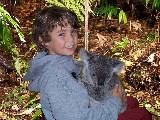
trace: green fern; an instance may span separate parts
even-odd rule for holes
[[[78,17],[80,21],[84,21],[85,7],[84,8],[85,4],[84,6],[85,0],[45,0],[46,2],[52,4],[63,7],[66,7],[71,10],[75,12]],[[90,4],[92,0],[90,0],[89,4],[90,6]],[[90,7],[89,10],[90,11],[91,11]]]
[[[19,37],[22,42],[25,42],[23,33],[21,32],[19,24],[15,21],[7,11],[1,6],[0,7],[0,46],[5,50],[3,51],[9,52],[12,56],[15,66],[16,69],[18,74],[21,75],[21,74],[20,70],[21,72],[22,67],[20,67],[20,61],[26,62],[26,61],[22,59],[19,55],[19,52],[12,37],[12,33],[10,25],[14,27],[16,29],[16,33],[17,32]]]

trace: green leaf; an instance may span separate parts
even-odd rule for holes
[[[21,66],[20,62],[20,58],[13,58],[15,62],[15,67],[18,73],[20,74]]]
[[[117,53],[114,53],[111,57],[115,56],[119,56],[123,54],[119,52],[115,52]]]
[[[146,7],[148,5],[149,1],[150,0],[146,0]]]
[[[16,115],[26,115],[30,114],[36,109],[42,108],[41,107],[41,105],[39,103],[36,107],[32,107],[26,110],[25,110],[22,112]]]
[[[42,110],[40,108],[39,111],[38,109],[34,115],[31,120],[36,120],[36,119],[42,112]]]
[[[121,22],[123,17],[122,14],[122,9],[119,13],[119,19],[118,17],[119,23]]]
[[[23,42],[25,42],[24,37],[24,36],[20,30],[20,27],[17,22],[13,19],[12,18],[9,13],[5,10],[4,9],[1,5],[0,8],[0,13],[3,17],[3,18],[7,20],[13,25],[17,32],[19,37],[21,38],[19,39]],[[7,22],[7,21],[6,20],[6,22]]]
[[[26,107],[31,103],[32,103],[34,99],[35,99],[37,94],[38,94],[38,92],[34,92],[30,97],[28,101],[24,106],[25,107]]]
[[[24,102],[25,98],[25,96],[23,95],[21,96],[17,96],[17,97],[20,103],[21,101],[21,103]]]
[[[122,20],[123,21],[125,25],[127,22],[127,18],[125,13],[122,9],[119,13],[119,24]]]
[[[16,96],[18,95],[18,93],[17,89],[14,89],[12,92],[13,95]]]
[[[138,74],[133,74],[133,77],[140,77],[142,75]]]
[[[153,108],[146,108],[148,111],[153,113],[154,111],[155,113],[155,109]]]

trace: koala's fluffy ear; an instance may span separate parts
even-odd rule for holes
[[[112,63],[113,65],[113,73],[118,73],[116,74],[120,73],[125,66],[125,63],[121,61],[113,59]]]
[[[83,48],[81,48],[79,52],[79,56],[82,61],[84,60],[88,60],[89,59],[87,50],[86,50]]]

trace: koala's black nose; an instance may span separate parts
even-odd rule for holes
[[[103,86],[105,81],[105,77],[102,77],[98,78],[98,85]]]

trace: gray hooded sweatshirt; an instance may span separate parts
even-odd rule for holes
[[[41,52],[33,58],[30,62],[30,67],[27,72],[27,73],[24,77],[25,82],[26,81],[30,81],[29,88],[32,91],[40,92],[40,101],[42,108],[43,111],[47,120],[117,120],[122,104],[121,100],[117,97],[112,97],[108,100],[102,103],[100,103],[92,107],[89,107],[89,97],[87,92],[85,88],[78,83],[72,75],[71,73],[73,72],[78,74],[80,72],[79,71],[78,67],[74,64],[74,60],[71,56],[53,55],[49,55],[48,56],[46,52]]]

